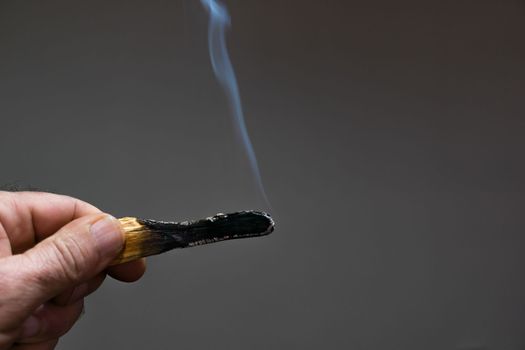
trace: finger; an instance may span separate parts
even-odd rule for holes
[[[70,330],[79,318],[83,310],[84,302],[82,299],[75,303],[64,306],[60,306],[50,303],[45,304],[34,313],[23,325],[17,343],[38,343],[59,338]]]
[[[16,193],[4,192],[0,192],[0,222],[2,223],[11,243],[13,253],[20,253],[32,247],[35,243],[40,241],[53,234],[66,224],[73,220],[86,215],[100,213],[100,210],[87,203],[71,197],[61,195],[39,192],[20,192]]]
[[[56,346],[59,340],[60,339],[53,339],[48,341],[36,344],[22,344],[16,345],[10,349],[14,350],[50,350],[55,349]]]
[[[71,304],[76,302],[84,298],[92,293],[98,289],[105,279],[106,275],[105,273],[100,273],[88,281],[81,284],[77,286],[69,288],[65,291],[61,293],[56,297],[52,299],[52,302],[58,305],[62,306]]]
[[[146,261],[145,258],[133,261],[109,267],[107,271],[110,276],[120,281],[125,282],[134,282],[141,278],[144,274],[146,269]]]
[[[16,339],[20,331],[19,329],[12,329],[8,331],[3,330],[0,333],[0,350],[5,350],[12,349],[12,345]]]
[[[8,320],[0,319],[0,330],[3,323],[14,326],[32,312],[35,308],[68,288],[84,283],[105,269],[123,247],[124,241],[124,236],[121,225],[115,218],[105,214],[97,214],[83,217],[72,222],[65,226],[56,233],[23,254],[7,257],[0,265],[0,278],[4,283],[0,283],[0,291],[3,301],[0,305],[0,314],[9,315]]]
[[[95,214],[78,219],[65,226],[57,232],[28,251],[21,256],[25,263],[21,271],[31,277],[37,276],[36,289],[42,289],[44,301],[53,297],[67,288],[81,284],[92,278],[106,268],[123,247],[124,237],[121,225],[116,219],[106,214]]]
[[[10,256],[12,254],[10,241],[6,231],[5,230],[0,220],[0,257]]]

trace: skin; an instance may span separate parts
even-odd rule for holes
[[[74,198],[55,194],[32,192],[21,192],[13,193],[0,191],[0,350],[8,349],[41,350],[54,349],[60,337],[68,332],[83,312],[84,298],[95,291],[103,282],[107,274],[120,281],[130,282],[138,280],[145,273],[145,260],[139,260],[108,268],[109,263],[118,253],[124,242],[124,236],[120,226],[115,219],[89,204]],[[102,224],[106,229],[102,240],[92,233]]]

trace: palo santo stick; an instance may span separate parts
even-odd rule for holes
[[[271,217],[266,213],[253,211],[244,211],[228,214],[221,214],[195,221],[173,222],[167,222],[127,217],[119,219],[124,231],[126,240],[123,250],[110,265],[114,265],[165,252],[172,249],[190,247],[227,240],[268,235],[274,230],[274,223]]]

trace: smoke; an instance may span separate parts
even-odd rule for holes
[[[208,40],[210,57],[213,70],[227,97],[231,108],[235,130],[244,148],[245,153],[249,161],[252,173],[260,194],[268,206],[270,206],[267,196],[265,192],[254,149],[247,130],[243,112],[239,90],[235,74],[228,52],[226,44],[225,31],[230,25],[230,16],[225,5],[217,0],[201,0],[201,2],[209,14]]]

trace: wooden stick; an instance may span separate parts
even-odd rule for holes
[[[248,211],[243,211],[229,214],[221,214],[195,221],[173,222],[167,222],[129,217],[120,218],[119,220],[124,230],[126,239],[124,248],[120,254],[110,265],[114,265],[165,252],[173,249],[190,247],[227,240],[262,236],[270,234],[274,229],[274,222],[270,216],[264,212]]]

